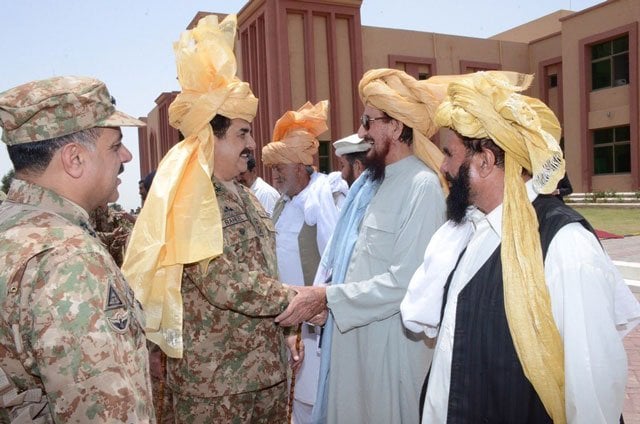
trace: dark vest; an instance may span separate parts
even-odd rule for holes
[[[447,422],[452,424],[463,423],[553,423],[531,383],[525,376],[512,341],[505,312],[503,291],[502,266],[500,255],[501,249],[500,245],[460,293],[457,304]],[[538,218],[542,251],[544,257],[553,238],[560,228],[570,223],[578,222],[593,233],[592,228],[582,216],[553,196],[539,196],[533,203]],[[455,269],[449,277],[447,289]]]

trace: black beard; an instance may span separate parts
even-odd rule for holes
[[[385,169],[386,167],[385,160],[390,148],[390,143],[388,140],[384,147],[382,152],[378,153],[374,148],[373,145],[365,158],[365,162],[364,164],[371,173],[371,177],[373,181],[382,182],[385,177]],[[368,141],[366,137],[364,141]]]
[[[349,167],[347,175],[345,179],[345,180],[350,188],[351,187],[356,178],[355,179],[355,175],[353,165],[350,164]]]
[[[457,224],[461,224],[465,217],[467,208],[471,205],[470,198],[470,188],[469,163],[467,162],[461,165],[458,171],[458,175],[455,177],[448,173],[445,174],[446,180],[450,182],[450,191],[446,201],[447,205],[447,218]]]

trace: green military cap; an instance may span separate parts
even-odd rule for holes
[[[65,76],[30,82],[0,93],[0,125],[3,129],[2,141],[9,145],[14,145],[56,138],[95,127],[145,126],[144,122],[116,110],[112,98],[103,82],[89,77]]]

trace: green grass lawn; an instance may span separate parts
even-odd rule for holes
[[[570,205],[586,218],[595,229],[602,230],[615,234],[622,235],[640,235],[640,208],[628,208],[584,207],[578,207]]]

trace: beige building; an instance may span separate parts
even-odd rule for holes
[[[330,142],[356,131],[362,108],[357,91],[358,82],[366,70],[383,67],[402,69],[420,79],[439,74],[456,74],[493,69],[510,70],[537,74],[534,83],[527,94],[541,98],[556,112],[564,128],[563,142],[567,160],[567,168],[575,191],[640,191],[640,155],[638,131],[639,112],[638,57],[638,23],[640,19],[640,0],[609,0],[579,12],[561,10],[487,39],[464,37],[443,34],[361,26],[360,20],[361,0],[250,0],[238,13],[239,39],[236,46],[241,78],[249,82],[260,103],[257,116],[253,124],[259,164],[261,147],[269,141],[274,123],[286,110],[296,109],[308,100],[314,102],[324,99],[331,101],[329,131],[320,136],[321,146],[317,164],[322,171],[332,171],[338,166]],[[163,93],[156,100],[157,105],[146,119],[149,127],[140,131],[141,174],[145,175],[154,168],[169,148],[179,140],[179,134],[167,123],[167,108],[176,93]],[[192,27],[205,12],[199,12],[188,26]],[[262,175],[270,179],[269,169],[262,169]]]

